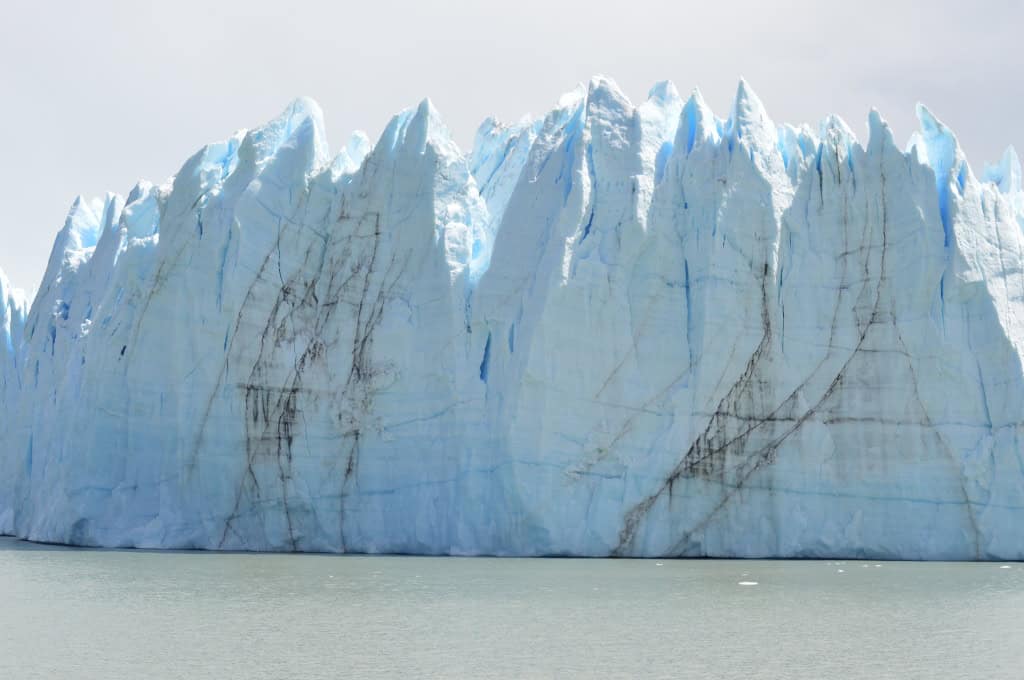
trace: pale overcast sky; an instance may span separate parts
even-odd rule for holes
[[[863,139],[868,109],[878,107],[903,142],[916,127],[914,103],[921,100],[956,131],[977,174],[1009,144],[1024,145],[1024,51],[1021,46],[1024,3],[1014,0],[908,2],[903,0],[677,2],[516,0],[503,2],[460,0],[317,2],[284,1],[34,2],[13,0],[0,8],[0,127],[5,133],[0,171],[0,265],[15,284],[30,289],[38,285],[55,235],[75,194],[126,193],[139,178],[164,181],[200,146],[274,117],[296,95],[310,95],[322,104],[333,151],[357,128],[376,138],[391,115],[429,95],[460,143],[467,148],[480,121],[490,114],[508,120],[550,109],[561,94],[598,72],[613,77],[637,104],[655,81],[670,79],[684,95],[697,85],[720,117],[727,115],[739,76],[746,76],[776,122],[815,123],[830,112],[839,113]]]

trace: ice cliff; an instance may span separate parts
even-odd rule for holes
[[[18,351],[24,327],[24,322],[27,311],[27,304],[21,291],[13,288],[2,270],[0,270],[0,404],[5,406],[17,398],[19,375]]]
[[[487,120],[468,156],[455,145],[429,101],[395,116],[375,145],[358,133],[332,158],[317,104],[298,99],[274,122],[201,149],[165,185],[138,184],[128,196],[75,201],[55,244],[42,285],[28,313],[0,276],[0,412],[0,531],[35,540],[87,545],[224,549],[525,555],[796,556],[938,559],[1024,559],[1024,202],[1019,161],[1013,151],[976,178],[951,132],[926,109],[906,151],[874,111],[863,142],[837,117],[816,128],[775,125],[749,86],[741,82],[730,115],[718,119],[697,92],[684,101],[667,82],[636,107],[606,78],[568,93],[548,115],[509,125]]]

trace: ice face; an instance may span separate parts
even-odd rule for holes
[[[0,394],[6,394],[8,380],[16,381],[18,343],[23,333],[25,317],[27,313],[27,302],[22,291],[13,287],[5,276],[4,272],[0,269],[0,366]]]
[[[27,304],[24,294],[20,290],[13,288],[3,271],[0,269],[0,405],[7,407],[18,399],[20,388],[20,339],[23,335]],[[9,501],[0,501],[0,532],[13,532],[13,516]],[[13,480],[5,479],[0,481],[0,498],[3,498],[13,484]],[[0,471],[7,471],[5,463],[7,456],[5,451],[0,456]],[[11,421],[8,414],[4,419],[3,429],[11,429]],[[1,443],[4,435],[0,435]]]
[[[394,117],[376,144],[358,134],[332,159],[316,103],[298,99],[274,122],[201,149],[162,187],[141,183],[127,196],[75,201],[28,315],[0,276],[5,427],[0,433],[0,530],[39,540],[106,546],[476,554],[797,556],[986,559],[1024,559],[1024,465],[1021,455],[1024,336],[1024,240],[1019,163],[1012,152],[977,180],[950,130],[922,106],[920,131],[903,152],[877,111],[870,114],[864,143],[836,116],[812,127],[775,124],[750,86],[741,81],[729,116],[719,120],[696,91],[684,102],[670,82],[659,84],[635,107],[612,80],[598,77],[565,96],[549,114],[510,125],[485,121],[470,154],[461,153],[429,100]]]

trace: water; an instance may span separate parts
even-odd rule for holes
[[[828,678],[1024,678],[1024,565],[851,562],[485,559],[181,553],[57,549],[0,538],[0,678],[135,678],[568,677]]]

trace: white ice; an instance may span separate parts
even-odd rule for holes
[[[728,118],[718,119],[696,91],[684,101],[670,83],[660,83],[638,107],[605,77],[567,94],[549,114],[510,125],[486,121],[469,155],[459,150],[429,100],[396,116],[375,145],[359,133],[332,158],[318,105],[301,98],[271,123],[200,149],[165,185],[140,184],[127,196],[74,201],[31,311],[0,275],[0,531],[37,540],[101,546],[513,555],[759,556],[1024,560],[1024,369],[1024,202],[1019,161],[1012,151],[977,179],[950,130],[921,106],[921,128],[904,152],[877,111],[870,114],[865,142],[835,116],[815,127],[776,125],[748,84],[741,83]]]

